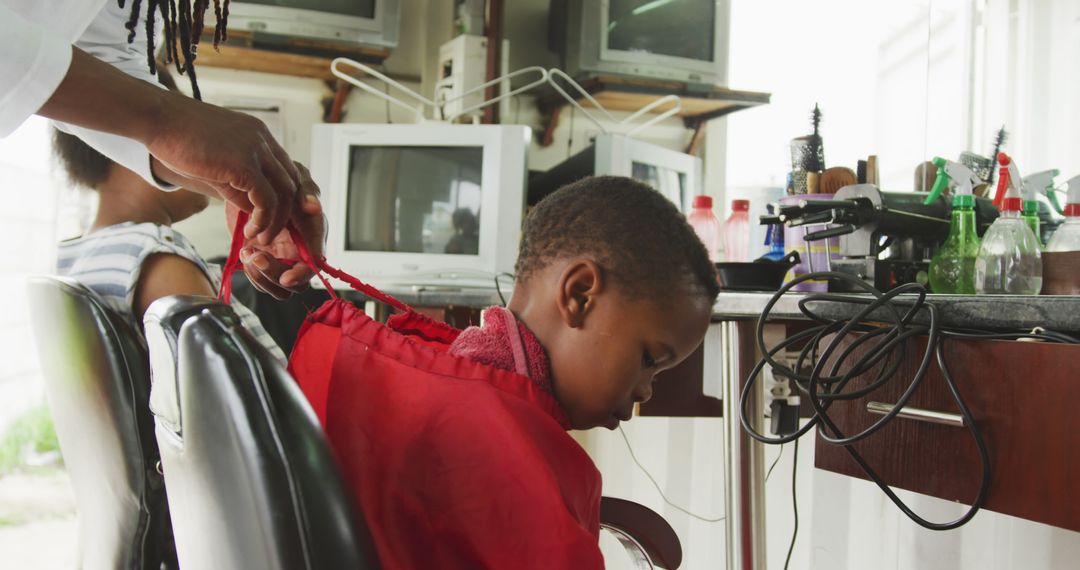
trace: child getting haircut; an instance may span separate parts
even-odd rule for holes
[[[383,569],[552,568],[594,569],[604,567],[599,547],[600,473],[567,430],[616,426],[632,417],[635,404],[649,400],[657,374],[680,363],[702,343],[718,290],[716,274],[705,249],[676,207],[654,189],[626,177],[595,177],[566,186],[540,202],[526,219],[510,306],[486,309],[482,326],[463,330],[444,348],[394,349],[412,341],[373,324],[359,326],[356,335],[363,335],[362,368],[333,396],[328,431],[369,523]]]

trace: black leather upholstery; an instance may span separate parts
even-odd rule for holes
[[[154,378],[152,403],[181,566],[186,569],[364,569],[377,567],[370,537],[355,509],[355,500],[345,488],[318,421],[299,388],[281,365],[245,331],[228,306],[174,296],[151,305],[145,321]]]
[[[94,293],[72,279],[49,277],[31,278],[28,288],[33,326],[45,380],[46,393],[64,459],[73,485],[80,522],[80,567],[84,569],[156,569],[171,558],[172,548],[166,537],[168,520],[162,479],[157,470],[158,453],[148,406],[149,374],[146,349],[141,334],[107,308]]]

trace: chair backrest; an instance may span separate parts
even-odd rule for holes
[[[182,568],[295,570],[333,568],[363,569],[377,567],[374,547],[357,511],[354,497],[345,487],[316,416],[292,377],[240,324],[232,310],[223,304],[172,296],[152,304],[145,319],[154,382],[151,397],[179,559]]]
[[[96,294],[74,280],[56,277],[31,278],[28,288],[33,326],[45,381],[46,395],[67,469],[71,479],[80,520],[80,567],[88,569],[135,568],[158,569],[173,550],[165,537],[168,520],[162,478],[157,469],[159,457],[148,402],[150,382],[146,350],[142,335],[106,306]]]

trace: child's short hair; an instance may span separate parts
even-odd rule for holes
[[[56,157],[71,183],[90,189],[94,189],[108,178],[110,170],[114,162],[75,136],[58,130],[54,130],[53,149]]]
[[[54,130],[53,147],[55,155],[71,183],[90,189],[94,189],[108,178],[110,169],[115,163],[98,151],[75,136],[58,130]],[[159,69],[157,75],[158,82],[171,91],[177,91],[177,85],[172,77],[159,62]]]
[[[695,283],[709,299],[714,299],[719,291],[716,272],[704,246],[677,207],[660,193],[645,184],[630,178],[617,176],[588,177],[562,188],[542,200],[527,217],[515,270],[517,279],[524,280],[533,272],[541,269],[560,257],[584,254],[592,257],[607,272],[614,275],[623,291],[633,297],[652,296],[661,299],[670,294],[678,275],[692,275]]]

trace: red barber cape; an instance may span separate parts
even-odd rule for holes
[[[553,397],[524,376],[482,364],[445,352],[460,331],[427,318],[392,298],[301,252],[305,262],[349,283],[360,292],[402,310],[385,324],[374,321],[353,305],[335,297],[309,316],[297,340],[288,365],[322,422],[348,484],[352,487],[372,534],[382,566],[387,569],[591,569],[604,567],[598,544],[601,477],[589,457],[568,434],[568,419]]]

